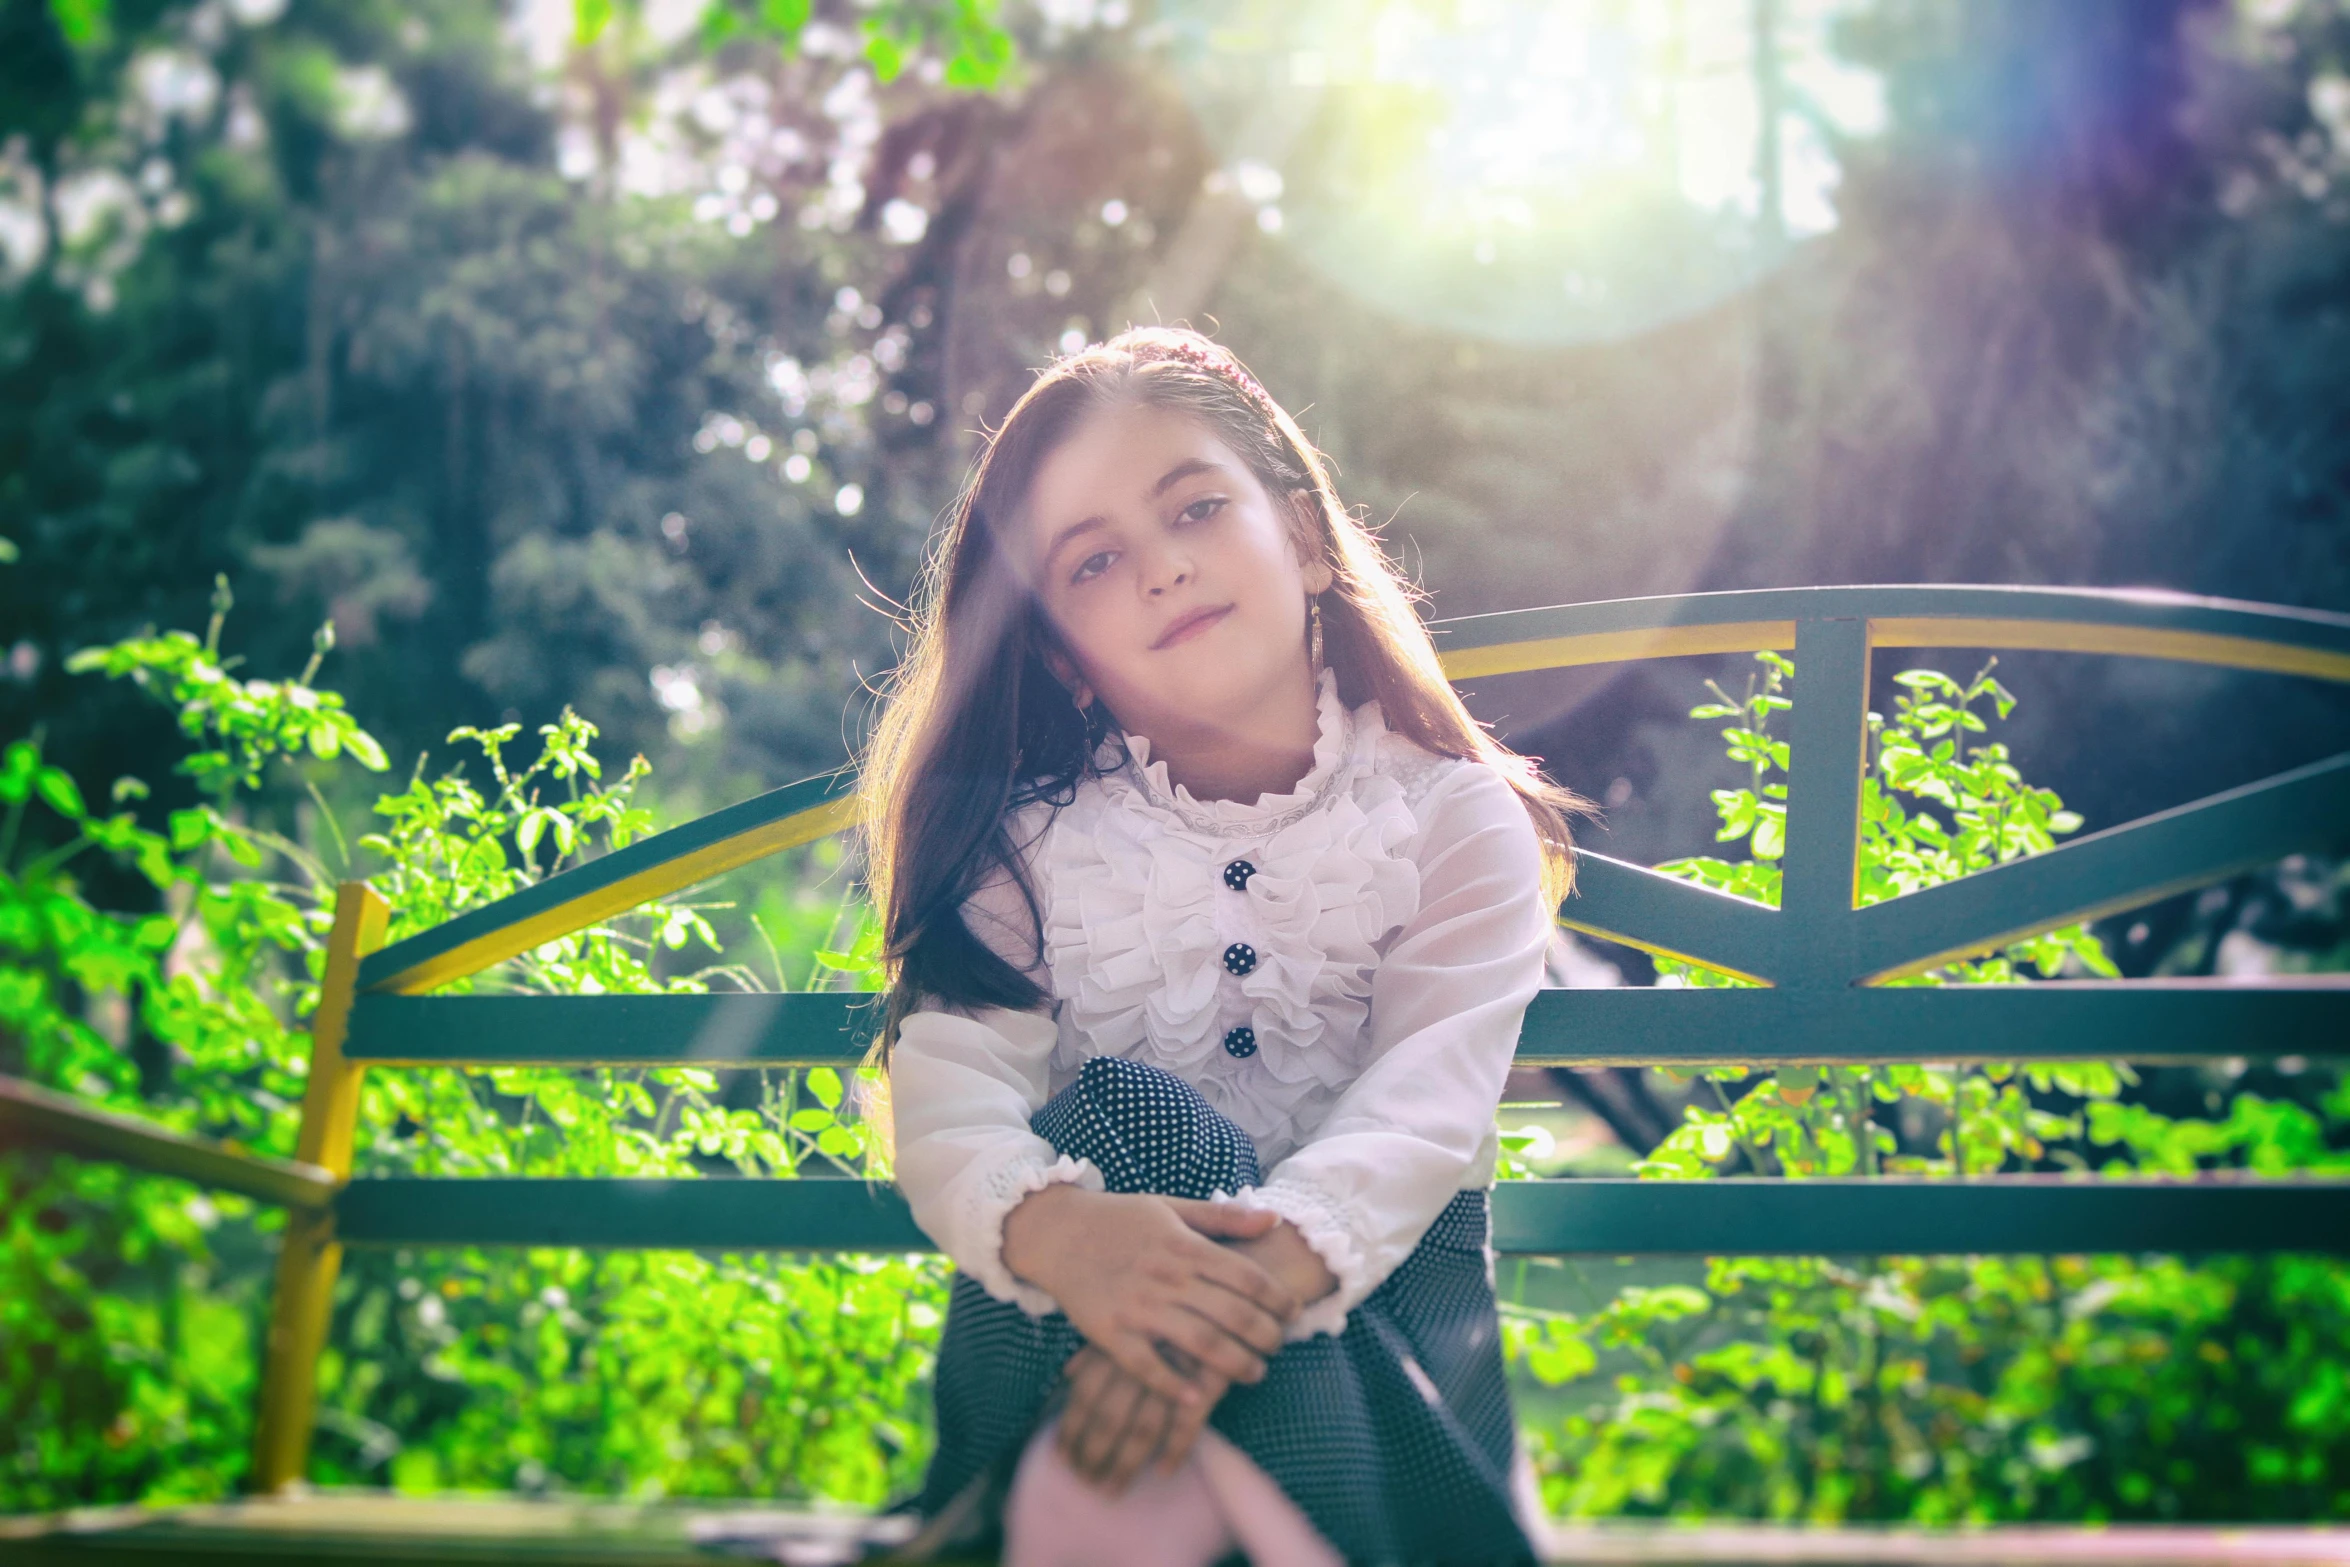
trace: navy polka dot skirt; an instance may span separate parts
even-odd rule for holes
[[[1486,1193],[1465,1191],[1452,1198],[1410,1257],[1350,1315],[1345,1332],[1288,1344],[1270,1360],[1265,1380],[1228,1391],[1210,1424],[1263,1468],[1351,1563],[1519,1563],[1534,1559],[1509,1503],[1514,1427],[1486,1258],[1489,1218]],[[965,1549],[993,1547],[1008,1479],[1081,1338],[1059,1313],[1037,1320],[957,1273],[939,1356],[935,1390],[939,1444],[918,1506],[941,1530],[924,1534]],[[1178,1078],[1155,1067],[1119,1058],[1095,1058],[1034,1116],[1031,1127],[1062,1155],[1091,1159],[1111,1190],[1199,1198],[1256,1184],[1261,1177],[1251,1140]]]

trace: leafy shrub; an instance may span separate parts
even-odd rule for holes
[[[385,769],[383,751],[313,679],[330,638],[295,681],[239,679],[218,652],[223,600],[208,633],[143,636],[77,656],[75,668],[133,681],[172,707],[192,750],[177,765],[202,798],[151,832],[128,809],[100,816],[29,738],[9,747],[0,775],[0,1018],[10,1070],[161,1122],[282,1155],[293,1149],[335,878],[355,855],[372,859],[396,940],[635,839],[654,825],[635,793],[649,770],[641,757],[606,782],[592,725],[567,710],[526,766],[508,758],[520,726],[452,733],[475,750],[490,787],[459,766],[378,797],[375,829],[347,845],[317,782],[321,768]],[[944,1293],[931,1259],[458,1251],[348,1254],[325,1362],[313,1477],[328,1481],[716,1494],[824,1495],[871,1502],[911,1481],[925,1451],[923,1382]],[[266,1241],[282,1214],[102,1164],[13,1153],[0,1161],[10,1246],[0,1268],[1,1509],[219,1495],[244,1474],[266,1307]],[[839,1074],[519,1070],[371,1072],[361,1095],[358,1174],[797,1175],[807,1165],[853,1172],[868,1151]],[[706,907],[676,901],[552,942],[454,988],[591,994],[770,988],[752,965],[715,961],[685,970],[691,952],[718,954]],[[111,855],[150,884],[163,912],[118,915],[92,907],[70,870],[84,854]],[[272,780],[297,783],[339,864],[259,822]],[[788,963],[855,969],[863,959],[823,949],[840,909],[766,944],[775,984]],[[60,841],[37,851],[22,827],[38,805]],[[133,1044],[162,1064],[142,1085]],[[147,792],[128,778],[113,787],[118,805]],[[112,1011],[118,1038],[91,1023]]]
[[[1629,1287],[1589,1312],[1514,1310],[1505,1326],[1515,1364],[1563,1412],[1528,1432],[1549,1505],[1565,1514],[1682,1513],[1817,1519],[2298,1519],[2350,1517],[2350,1277],[2337,1261],[2286,1256],[2189,1264],[2162,1258],[1713,1259],[1698,1284]],[[1682,1123],[1639,1169],[1651,1179],[1898,1173],[1963,1177],[2023,1166],[2128,1173],[2240,1165],[2262,1173],[2349,1172],[2350,1091],[2337,1082],[2316,1108],[2239,1093],[2219,1120],[2175,1119],[2125,1097],[2137,1078],[2118,1062],[1706,1071]],[[2052,791],[2026,784],[2002,743],[1976,739],[2015,704],[1987,668],[1970,682],[1911,670],[1890,718],[1874,716],[1862,805],[1859,901],[1871,904],[2049,847],[2080,824]],[[1746,787],[1715,791],[1722,842],[1745,842],[1747,859],[1691,858],[1664,869],[1775,906],[1784,836],[1786,747],[1770,727],[1791,705],[1792,664],[1768,652],[1743,697],[1721,691],[1691,716],[1727,720],[1728,755],[1750,770]],[[2115,972],[2094,932],[2077,925],[1894,984],[2003,983]],[[1748,982],[1667,960],[1660,983],[1715,986]]]

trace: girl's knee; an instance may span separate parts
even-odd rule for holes
[[[1235,1543],[1195,1459],[1170,1476],[1149,1467],[1124,1493],[1114,1497],[1080,1476],[1059,1449],[1057,1420],[1038,1430],[1023,1453],[1005,1509],[1005,1567],[1094,1567],[1114,1562],[1123,1567],[1208,1567],[1231,1553]]]

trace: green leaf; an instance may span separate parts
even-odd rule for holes
[[[18,740],[7,746],[4,766],[0,766],[0,799],[10,804],[23,803],[29,796],[34,779],[40,769],[40,751],[30,741]]]
[[[53,766],[43,766],[35,776],[34,787],[41,798],[60,814],[78,822],[87,816],[87,809],[78,787],[67,773]]]
[[[864,54],[877,80],[885,85],[895,80],[903,71],[907,62],[907,53],[902,43],[874,20],[868,19]]]
[[[1731,841],[1744,836],[1753,829],[1758,807],[1756,796],[1748,789],[1712,791],[1712,797],[1722,823],[1716,834],[1717,841]]]
[[[805,1080],[808,1090],[828,1109],[837,1109],[843,1098],[843,1083],[837,1071],[829,1067],[818,1067],[809,1071]]]
[[[49,11],[60,33],[76,49],[94,53],[107,47],[112,39],[110,0],[49,0]]]
[[[369,733],[354,724],[341,728],[340,735],[343,748],[370,771],[385,771],[388,767],[388,759],[380,743]]]

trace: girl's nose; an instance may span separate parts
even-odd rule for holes
[[[1160,552],[1154,556],[1143,579],[1148,595],[1158,596],[1172,588],[1187,583],[1193,573],[1193,565],[1187,557],[1173,552]]]

